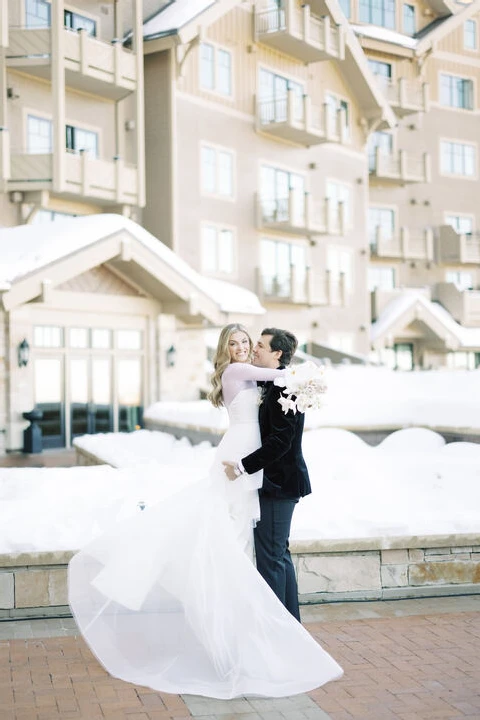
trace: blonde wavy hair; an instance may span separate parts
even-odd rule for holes
[[[212,388],[207,397],[215,407],[220,407],[224,405],[221,379],[225,370],[231,362],[229,347],[229,342],[232,335],[237,332],[243,332],[248,337],[249,343],[249,362],[251,360],[253,345],[252,341],[248,332],[243,325],[237,323],[233,323],[225,326],[221,331],[213,361],[214,367],[214,372],[211,378]]]

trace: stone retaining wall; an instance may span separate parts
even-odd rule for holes
[[[463,594],[480,594],[480,539],[478,535],[467,535],[344,540],[300,541],[292,543],[292,554],[298,577],[300,602],[304,604],[358,600],[394,599]],[[67,593],[67,566],[73,552],[45,552],[0,555],[0,619],[56,616],[69,615]]]

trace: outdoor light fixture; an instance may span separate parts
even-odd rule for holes
[[[173,345],[171,345],[166,352],[166,361],[167,367],[173,367],[175,366],[177,350],[176,349]]]
[[[26,339],[24,338],[17,348],[18,362],[19,367],[24,367],[28,365],[30,350],[30,346]]]

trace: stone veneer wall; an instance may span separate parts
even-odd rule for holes
[[[462,535],[346,540],[300,541],[292,542],[292,553],[298,579],[300,602],[305,604],[357,600],[393,599],[462,594],[480,594],[480,536],[472,534]],[[0,619],[69,615],[67,592],[67,566],[73,552],[41,552],[4,555],[0,555]]]

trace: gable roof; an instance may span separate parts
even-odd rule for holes
[[[435,44],[461,25],[465,21],[480,11],[480,0],[475,0],[469,4],[461,8],[445,19],[445,21],[439,24],[431,23],[431,31],[424,35],[419,41],[415,50],[415,55],[418,56],[422,55],[434,47]]]
[[[100,214],[67,219],[42,225],[26,225],[0,230],[0,291],[4,308],[8,310],[42,295],[46,283],[54,287],[100,264],[109,264],[161,302],[163,311],[188,319],[201,316],[214,324],[224,324],[229,314],[256,315],[266,312],[255,294],[234,284],[202,276],[146,230],[134,222],[120,215],[110,214]]]
[[[438,337],[443,341],[448,349],[480,349],[480,328],[473,328],[465,327],[456,322],[447,310],[438,303],[430,301],[422,292],[404,291],[388,303],[371,329],[371,338],[373,345],[382,345],[385,337],[398,335],[415,320],[421,321]]]

